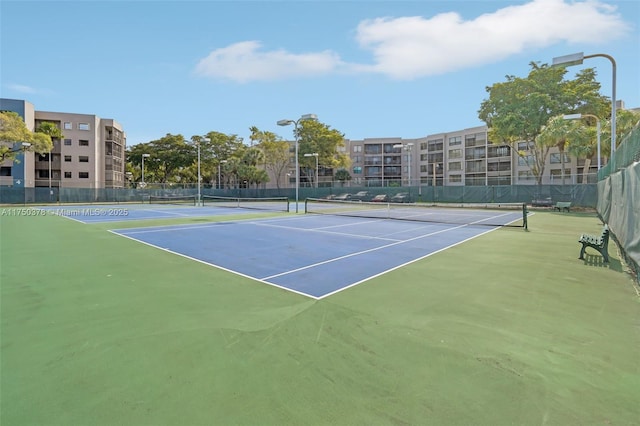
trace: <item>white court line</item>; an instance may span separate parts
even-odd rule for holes
[[[294,293],[317,300],[318,298],[309,294],[302,292],[283,286],[273,283],[251,276],[211,263],[205,261],[197,258],[186,255],[182,253],[173,251],[129,236],[124,234],[121,234],[113,230],[107,231],[122,237],[127,238],[131,240],[166,252],[175,255],[209,266],[249,279]]]
[[[399,240],[389,244],[370,249],[348,254],[324,261],[309,265],[282,273],[261,278],[264,279],[270,279],[301,271],[307,269],[341,260],[347,258],[356,256],[367,253],[376,251],[390,247],[424,238],[468,226],[466,225],[461,225],[454,227],[445,229],[404,240]]]
[[[278,228],[298,231],[301,232],[305,232],[322,233],[334,235],[347,236],[355,238],[364,239],[375,239],[387,241],[402,241],[397,239],[387,238],[380,236],[371,236],[356,234],[351,234],[343,232],[333,231],[329,231],[325,230],[334,227],[332,226],[308,229],[295,227],[281,225],[267,224],[255,222],[250,222],[258,226]],[[378,221],[369,221],[365,222],[360,223],[367,223],[376,222]],[[352,226],[357,224],[351,224]]]
[[[284,286],[273,283],[266,280],[290,274],[362,254],[379,250],[408,242],[466,227],[482,221],[475,222],[456,226],[404,240],[386,239],[394,242],[382,246],[338,257],[281,273],[261,278],[251,276],[177,252],[137,239],[121,232],[127,232],[129,229],[113,230],[108,231],[118,235],[170,253],[250,279],[275,287],[317,300],[325,298],[372,279],[404,266],[428,257],[500,228],[501,227],[493,227],[483,232],[437,250],[358,281],[321,296],[315,296]],[[129,232],[132,234],[152,232],[159,232],[189,229],[211,228],[220,224],[238,222],[266,226],[271,226],[306,232],[323,232],[344,236],[348,234],[327,231],[322,228],[332,228],[332,226],[310,229],[265,224],[265,222],[300,219],[305,220],[305,216],[298,217],[285,217],[269,218],[258,221],[254,219],[238,220],[227,222],[217,222],[205,225],[188,225],[179,227],[168,225],[151,229]],[[356,222],[360,224],[383,221],[389,218]],[[385,239],[378,237],[364,237],[360,235],[352,235],[352,237]],[[416,229],[428,227],[434,225],[429,223]],[[413,229],[399,232],[408,232],[417,230]],[[353,223],[344,226],[353,226]]]
[[[458,242],[447,246],[435,251],[429,253],[425,255],[409,261],[366,278],[351,284],[347,286],[342,287],[331,292],[316,298],[318,300],[325,298],[343,291],[370,280],[405,266],[410,264],[421,260],[466,242],[493,231],[497,230],[499,228],[494,228],[496,229],[491,229]],[[462,225],[461,227],[468,226],[466,225]]]

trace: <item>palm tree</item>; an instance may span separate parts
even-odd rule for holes
[[[544,126],[540,134],[536,138],[536,143],[543,147],[550,147],[554,146],[558,148],[560,152],[561,164],[561,180],[564,185],[565,178],[564,174],[565,170],[565,149],[572,134],[579,126],[572,120],[566,120],[561,116],[555,116],[549,120],[546,126]]]

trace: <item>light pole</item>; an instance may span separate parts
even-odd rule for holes
[[[585,56],[583,52],[572,54],[559,57],[553,58],[552,66],[565,66],[565,67],[582,64],[584,59],[596,57],[605,57],[612,63],[612,91],[611,122],[611,152],[610,156],[613,161],[613,155],[616,149],[616,61],[612,56],[600,53]]]
[[[299,169],[298,146],[299,144],[298,127],[300,121],[311,120],[317,120],[317,114],[306,114],[301,116],[298,120],[283,119],[278,121],[276,125],[283,126],[287,126],[294,123],[295,150],[295,173],[296,177],[295,192],[296,210],[297,214],[299,210],[298,204],[299,200]]]
[[[52,155],[53,147],[52,149],[48,154],[48,185],[49,189],[50,199],[51,201],[52,189]]]
[[[393,148],[400,148],[408,152],[408,185],[410,188],[411,184],[411,163],[412,157],[411,159],[412,148],[414,144],[410,142],[404,145],[403,144],[399,144],[393,145]]]
[[[147,185],[146,184],[144,180],[144,164],[145,158],[148,158],[152,155],[144,153],[146,154],[142,154],[141,173],[141,185],[143,188]]]
[[[303,155],[305,156],[303,157],[315,157],[316,168],[315,179],[315,187],[317,190],[318,186],[318,181],[319,165],[318,158],[319,154],[317,153],[308,153]]]
[[[18,148],[14,148],[9,151],[11,153],[19,152],[23,152],[30,147],[31,147],[31,143],[25,142],[20,142]]]
[[[601,168],[601,126],[599,118],[597,116],[590,114],[582,114],[579,113],[575,114],[564,115],[562,119],[569,120],[575,120],[580,119],[584,117],[591,117],[595,119],[597,124],[596,128],[597,134],[597,169],[600,170]]]
[[[221,164],[223,163],[227,163],[227,160],[220,160],[218,164],[218,188],[221,189],[222,189],[221,180]]]

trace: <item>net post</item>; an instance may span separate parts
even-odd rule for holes
[[[522,204],[523,214],[523,226],[524,230],[528,230],[528,217],[527,204],[525,203]]]
[[[308,212],[308,206],[309,198],[305,198],[305,214],[309,213]]]

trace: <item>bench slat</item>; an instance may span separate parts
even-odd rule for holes
[[[605,262],[609,262],[608,253],[609,230],[607,225],[605,225],[602,232],[600,236],[591,235],[589,234],[582,234],[578,242],[582,244],[582,246],[580,254],[579,259],[584,259],[584,253],[587,247],[595,248],[603,257]]]

